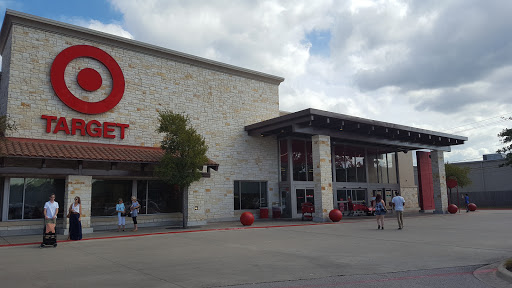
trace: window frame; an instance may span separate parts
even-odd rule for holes
[[[268,207],[268,181],[250,180],[234,180],[233,201],[233,211],[251,210],[258,209],[264,207]],[[243,193],[242,188],[242,183],[259,183],[259,207],[251,209],[242,209],[243,205],[242,204],[242,198],[243,200],[242,193]],[[235,203],[238,197],[238,209]],[[265,199],[265,203],[262,203],[262,199]],[[264,198],[262,196],[262,195],[266,196]]]

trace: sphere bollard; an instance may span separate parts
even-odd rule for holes
[[[450,204],[448,207],[448,212],[452,214],[454,214],[458,211],[458,207],[454,204]]]
[[[249,226],[253,224],[254,222],[254,215],[250,212],[244,212],[240,217],[240,222],[245,226]]]
[[[476,204],[472,203],[471,202],[468,206],[469,210],[471,211],[475,211],[477,208]]]
[[[342,218],[342,212],[338,209],[332,209],[329,214],[329,218],[334,222],[339,222]]]

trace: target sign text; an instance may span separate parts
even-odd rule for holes
[[[99,48],[87,45],[76,45],[67,48],[60,52],[56,57],[52,65],[50,74],[52,86],[56,94],[63,103],[72,109],[81,113],[88,114],[100,114],[111,110],[121,101],[125,88],[125,83],[124,76],[120,67],[113,57]],[[110,94],[106,98],[101,101],[95,102],[90,102],[84,101],[75,96],[68,88],[65,81],[65,72],[66,68],[71,61],[81,57],[85,57],[95,59],[104,65],[108,70],[112,79],[112,89]],[[129,126],[129,124],[116,123],[110,122],[102,122],[95,120],[87,121],[80,119],[74,118],[68,123],[65,117],[42,115],[41,118],[46,120],[46,132],[55,134],[61,131],[68,135],[74,135],[79,134],[83,136],[88,135],[92,137],[116,138],[115,130],[119,130],[118,134],[120,139],[125,139],[125,131]],[[76,79],[80,87],[88,92],[93,92],[101,88],[103,81],[101,75],[95,70],[91,68],[84,68],[78,74]]]

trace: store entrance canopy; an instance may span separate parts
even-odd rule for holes
[[[379,146],[381,149],[389,151],[404,151],[425,149],[446,151],[450,151],[450,146],[463,144],[469,138],[460,136],[395,124],[367,119],[319,110],[310,108],[246,126],[245,129],[250,136],[260,136],[264,137],[269,136],[286,137],[288,136],[309,137],[313,135],[326,135],[331,137],[331,141],[335,143],[337,142],[352,143],[364,145]]]

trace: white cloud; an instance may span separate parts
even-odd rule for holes
[[[86,25],[87,28],[96,30],[107,33],[112,34],[126,38],[130,39],[134,39],[134,38],[130,33],[123,29],[121,25],[115,24],[104,24],[99,21],[95,20],[90,20],[87,26]]]
[[[86,20],[79,18],[70,18],[65,21],[75,25],[80,26],[87,28],[114,35],[130,39],[134,39],[133,35],[127,31],[119,24],[115,23],[111,23],[105,24],[97,20],[92,19]]]
[[[123,22],[106,27],[117,35],[127,31],[137,40],[250,69],[285,77],[280,89],[280,109],[291,112],[311,107],[351,115],[438,131],[447,131],[454,127],[509,113],[512,109],[512,88],[509,80],[512,76],[512,38],[506,36],[512,24],[512,18],[504,16],[511,4],[459,0],[451,1],[401,1],[397,0],[309,1],[276,0],[256,1],[201,0],[195,1],[157,0],[141,2],[132,0],[111,0],[113,7],[123,15]],[[499,141],[496,134],[511,121],[498,123],[486,122],[467,126],[472,129],[461,133],[470,138],[466,145],[455,148],[444,156],[449,161],[478,158],[482,154],[494,152]],[[311,49],[317,44],[306,37],[316,30],[330,36],[329,53],[311,55]],[[108,29],[96,22],[98,29]]]

